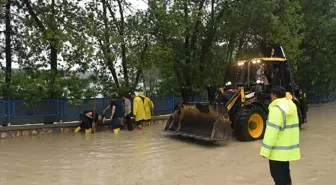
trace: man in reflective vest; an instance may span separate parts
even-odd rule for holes
[[[266,129],[260,153],[260,155],[268,159],[269,159],[269,163],[270,171],[272,177],[276,185],[292,185],[289,166],[289,161],[299,160],[301,157],[299,143],[299,119],[297,113],[297,108],[291,98],[286,98],[286,90],[281,87],[275,87],[272,91],[272,102],[269,106],[269,112]]]

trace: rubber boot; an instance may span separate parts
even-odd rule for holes
[[[115,134],[118,134],[120,132],[120,128],[117,128],[113,130],[114,135]]]
[[[78,126],[75,130],[74,133],[78,133],[81,129],[82,128]]]
[[[150,126],[149,122],[142,122],[142,126],[145,127],[146,126]]]
[[[91,128],[89,129],[85,129],[85,133],[86,135],[91,134],[92,134],[92,129]]]

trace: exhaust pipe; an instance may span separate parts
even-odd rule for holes
[[[284,58],[286,59],[286,57],[282,46],[280,46],[281,51]]]

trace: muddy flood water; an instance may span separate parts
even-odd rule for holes
[[[260,141],[244,143],[233,140],[225,145],[212,145],[188,139],[174,139],[164,136],[162,130],[164,125],[153,125],[141,131],[134,130],[133,132],[123,131],[117,135],[107,132],[89,136],[81,135],[75,135],[71,133],[29,137],[24,137],[13,139],[0,140],[0,185],[111,185],[233,185],[267,185],[274,184],[269,174],[268,161],[259,156],[260,146]],[[336,185],[336,105],[328,105],[321,107],[309,108],[309,123],[305,125],[301,133],[301,144],[302,160],[291,163],[293,185]]]

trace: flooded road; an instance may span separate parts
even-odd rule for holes
[[[211,145],[191,140],[172,139],[164,136],[162,130],[164,125],[154,125],[147,127],[142,131],[122,131],[117,135],[107,132],[89,136],[81,135],[74,135],[70,133],[8,139],[0,140],[0,185],[111,185],[216,185],[267,185],[274,184],[269,174],[268,161],[259,156],[260,146],[260,141],[244,143],[233,140],[225,145]],[[301,132],[301,144],[302,160],[291,163],[293,185],[335,185],[336,161],[336,104],[321,107],[309,108],[309,122]]]

